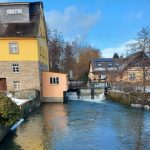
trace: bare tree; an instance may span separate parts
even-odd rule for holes
[[[59,32],[55,29],[56,30],[51,30],[48,26],[47,28],[47,32],[49,51],[50,69],[50,70],[55,71],[62,71],[69,74],[70,70],[73,74],[73,79],[77,80],[83,78],[81,78],[86,76],[87,79],[87,73],[90,59],[95,58],[99,58],[101,54],[99,49],[93,48],[93,47],[86,44],[86,35],[83,35],[76,37],[74,41],[71,42],[73,43],[65,42],[61,32]]]
[[[143,55],[142,57],[143,57],[142,63],[143,77],[143,92],[145,93],[146,77],[146,69],[145,64],[146,66],[146,61],[147,61],[145,56],[147,56],[144,54],[149,54],[150,52],[150,29],[147,25],[146,27],[143,27],[137,34],[137,38],[135,39],[135,43],[133,43],[129,45],[128,44],[129,50],[132,53],[138,52],[136,51],[141,51]]]
[[[67,42],[65,45],[64,50],[64,71],[69,74],[70,74],[70,71],[74,73],[75,67],[74,68],[75,64],[75,59],[72,45],[71,44]]]
[[[50,70],[54,71],[58,71],[62,70],[63,66],[61,65],[63,65],[64,51],[64,41],[62,33],[57,31],[56,29],[52,30],[51,29],[47,27],[47,34],[48,40],[49,54],[49,58]]]

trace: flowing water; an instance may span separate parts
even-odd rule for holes
[[[0,145],[0,150],[150,150],[150,111],[145,111],[137,109],[132,109],[123,105],[106,101],[99,103],[92,101],[69,101],[68,103],[64,104],[57,103],[53,104],[44,104],[38,109],[26,118],[24,123],[13,133],[8,136]]]

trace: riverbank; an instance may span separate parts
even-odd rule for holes
[[[31,99],[33,100],[27,100],[19,105],[19,106],[21,110],[21,118],[19,119],[24,118],[25,118],[33,111],[38,107],[40,106],[39,102],[38,104],[36,99]],[[0,143],[9,133],[10,131],[11,133],[11,128],[13,125],[10,127],[4,127],[1,123],[0,125]],[[16,123],[14,124],[17,124],[14,129],[18,127],[17,126],[20,124]]]
[[[145,94],[145,95],[142,93],[135,93],[137,92],[132,93],[128,93],[117,91],[115,91],[111,90],[107,92],[107,96],[106,96],[108,100],[111,99],[113,101],[118,102],[123,104],[128,105],[132,107],[136,107],[149,109],[150,107],[150,94],[148,93]]]
[[[10,132],[10,128],[4,127],[1,123],[0,125],[0,142],[3,140],[6,135]]]

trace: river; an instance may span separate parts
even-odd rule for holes
[[[129,107],[119,104],[108,101],[103,101],[99,103],[94,102],[82,101],[70,101],[65,104],[57,103],[51,104],[47,103],[42,105],[39,109],[29,115],[16,131],[9,135],[5,139],[0,145],[0,150],[150,150],[150,111],[145,111],[137,109],[132,109]]]

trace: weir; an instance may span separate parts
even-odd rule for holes
[[[67,92],[67,96],[68,100],[78,100],[85,101],[98,102],[98,103],[102,102],[106,99],[104,94],[104,90],[102,89],[97,89],[99,88],[95,89],[91,89],[90,88],[86,89],[78,89],[75,91],[71,91]]]

